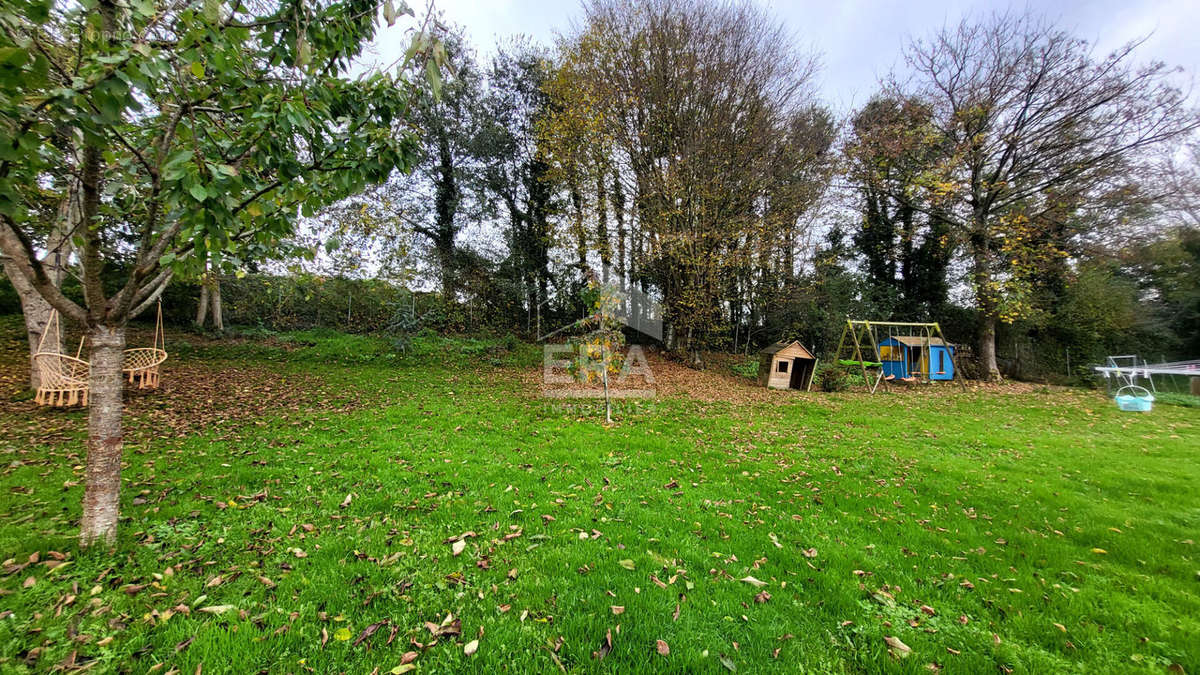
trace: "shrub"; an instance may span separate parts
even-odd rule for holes
[[[820,390],[827,392],[839,392],[847,390],[850,384],[849,380],[849,376],[844,368],[832,366],[823,367],[818,373]]]

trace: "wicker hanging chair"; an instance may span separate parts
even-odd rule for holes
[[[55,344],[61,344],[61,324],[57,310],[52,312],[33,359],[39,370],[40,379],[34,402],[39,405],[58,406],[88,405],[88,379],[91,365],[81,357],[84,340],[82,336],[75,357],[55,351],[44,351],[44,342],[52,327],[58,337]],[[160,301],[158,307],[153,347],[125,349],[123,353],[122,373],[130,384],[134,384],[140,389],[153,389],[159,387],[160,377],[159,367],[167,359]]]
[[[87,405],[88,389],[89,363],[79,358],[82,350],[83,342],[82,337],[75,358],[58,351],[44,351],[45,340],[52,327],[56,335],[55,346],[61,345],[61,327],[57,311],[52,311],[33,358],[35,364],[39,372],[39,385],[36,391],[35,403],[39,405],[60,406]]]
[[[161,301],[158,305],[155,333],[153,347],[128,349],[124,351],[122,371],[130,384],[134,384],[140,389],[153,389],[159,386],[159,366],[169,357],[165,349],[165,336],[163,330]]]

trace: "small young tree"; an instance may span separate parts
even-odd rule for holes
[[[621,348],[624,344],[624,335],[621,329],[623,323],[616,317],[620,307],[620,296],[616,286],[591,278],[587,287],[584,298],[591,312],[575,325],[587,331],[575,341],[579,356],[575,366],[576,376],[584,383],[600,382],[603,386],[606,423],[612,423],[611,391],[609,385],[609,375],[620,373],[622,362]]]
[[[197,275],[207,262],[214,268],[261,254],[265,246],[292,231],[296,218],[411,166],[417,145],[405,123],[411,92],[403,75],[369,74],[351,80],[340,77],[376,31],[379,0],[282,0],[278,2],[147,0],[142,2],[11,0],[0,16],[0,246],[9,267],[57,311],[85,327],[91,364],[86,473],[80,544],[114,541],[117,528],[122,447],[122,359],[127,321],[151,305],[177,270]],[[63,196],[77,180],[81,211],[68,232],[83,288],[82,305],[62,294],[39,252],[37,210],[47,191]],[[418,31],[408,56],[427,55],[427,75],[436,89],[439,47]],[[129,273],[116,291],[108,294],[100,273],[118,248]],[[388,22],[412,11],[386,0],[381,9]]]

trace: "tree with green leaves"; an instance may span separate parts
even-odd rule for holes
[[[274,2],[152,0],[63,2],[12,0],[0,14],[0,245],[9,266],[61,315],[84,326],[88,344],[90,402],[81,545],[113,542],[117,529],[122,448],[122,359],[127,321],[152,304],[176,271],[197,275],[205,266],[252,260],[293,229],[298,218],[413,165],[418,142],[407,125],[414,85],[402,74],[373,73],[350,79],[342,76],[375,32],[380,11],[389,22],[411,11],[388,0],[285,0]],[[67,298],[51,278],[39,247],[38,207],[48,190],[65,200],[73,180],[78,182],[80,212],[66,233],[84,293],[82,304]],[[113,293],[102,282],[102,271],[115,255],[106,242],[123,238],[126,276]],[[415,30],[409,59],[441,53],[424,31]]]
[[[508,223],[505,234],[511,266],[524,299],[528,327],[533,329],[539,305],[547,300],[551,283],[550,256],[553,239],[551,216],[554,206],[555,186],[550,177],[550,168],[540,149],[537,128],[538,121],[549,112],[549,98],[543,86],[550,76],[550,57],[544,51],[524,42],[516,42],[498,50],[491,65],[476,146],[482,163],[485,193],[495,199],[484,200],[496,216],[506,217]]]
[[[930,202],[922,188],[923,174],[938,160],[945,141],[931,124],[931,108],[916,99],[898,99],[877,95],[852,117],[849,137],[842,151],[846,160],[846,175],[862,218],[851,235],[860,256],[869,302],[882,312],[881,318],[931,320],[946,301],[949,289],[948,268],[954,248],[945,220],[941,218],[936,204]]]

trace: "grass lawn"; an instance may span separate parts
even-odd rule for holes
[[[753,392],[746,380],[711,372],[695,375],[706,391],[729,389],[729,400],[677,395],[620,406],[616,425],[604,427],[596,404],[545,399],[536,393],[541,356],[536,347],[476,341],[421,340],[398,356],[381,340],[316,333],[220,343],[172,335],[163,392],[131,394],[120,541],[115,550],[80,552],[74,543],[81,495],[83,413],[43,410],[13,398],[23,376],[19,320],[0,318],[3,382],[0,495],[0,673],[91,667],[93,672],[448,672],[658,671],[926,672],[931,664],[948,672],[1200,672],[1200,409],[1162,405],[1149,414],[1120,413],[1100,393],[1032,388],[840,395]]]

